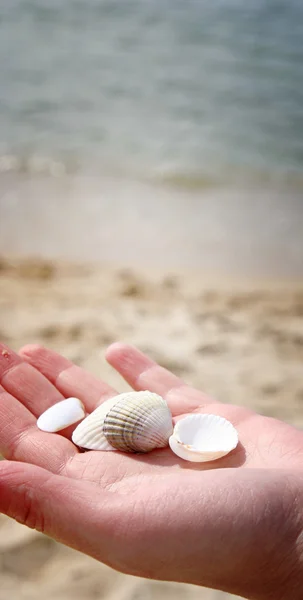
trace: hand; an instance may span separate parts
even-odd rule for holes
[[[107,360],[135,390],[149,389],[165,397],[175,418],[190,412],[209,412],[224,416],[238,429],[240,442],[236,450],[225,458],[213,463],[197,464],[181,461],[167,448],[144,455],[131,455],[115,452],[79,452],[70,440],[71,428],[60,435],[42,433],[36,426],[36,418],[49,406],[65,397],[76,396],[84,402],[88,413],[116,391],[57,354],[42,347],[26,346],[18,355],[1,344],[0,350],[0,451],[7,460],[0,463],[0,511],[19,521],[122,572],[150,578],[187,582],[223,590],[253,599],[294,599],[302,597],[303,583],[302,567],[303,553],[303,433],[288,425],[270,418],[259,416],[243,408],[218,403],[200,393],[132,347],[115,343],[107,352]]]

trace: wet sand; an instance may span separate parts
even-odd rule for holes
[[[2,258],[0,262],[0,339],[16,349],[28,342],[42,343],[60,352],[123,391],[128,389],[119,376],[104,362],[104,350],[111,342],[122,340],[136,345],[190,383],[222,401],[248,406],[264,414],[278,417],[303,428],[303,387],[302,372],[303,350],[303,284],[272,285],[206,281],[199,274],[169,273],[163,274],[123,269],[29,260],[10,260]],[[187,585],[153,582],[119,574],[93,560],[63,546],[4,517],[0,517],[0,600],[18,596],[18,600],[58,599],[151,600],[156,599],[187,600],[231,600],[232,596]]]

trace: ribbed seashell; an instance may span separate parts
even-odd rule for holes
[[[169,441],[170,448],[178,457],[191,462],[204,462],[216,460],[226,455],[236,448],[238,441],[238,433],[232,424],[224,418],[216,415],[195,413],[179,420],[175,426]]]
[[[173,431],[172,416],[165,400],[160,396],[148,391],[124,393],[107,400],[81,422],[73,433],[72,439],[75,444],[82,448],[96,450],[119,450],[125,452],[148,452],[154,449],[168,446],[168,441]]]

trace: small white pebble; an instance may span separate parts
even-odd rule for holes
[[[37,421],[38,428],[43,431],[53,433],[60,431],[73,424],[83,419],[86,415],[84,407],[81,401],[77,398],[71,397],[55,404],[41,414]]]

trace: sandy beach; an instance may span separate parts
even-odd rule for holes
[[[121,340],[135,344],[159,362],[202,390],[222,401],[249,406],[264,414],[276,416],[303,428],[303,393],[302,370],[303,348],[303,286],[298,284],[278,285],[237,284],[228,282],[220,285],[204,281],[200,276],[181,273],[147,273],[142,271],[31,260],[10,260],[3,257],[0,262],[0,339],[16,349],[28,342],[42,343],[58,351],[95,374],[106,379],[120,391],[126,390],[127,386],[104,361],[104,349],[112,342]],[[91,559],[61,545],[4,517],[0,517],[0,600],[6,600],[9,596],[24,600],[37,598],[64,600],[74,599],[135,600],[172,599],[231,600],[232,596],[211,590],[202,590],[193,586],[147,581],[117,573]]]

